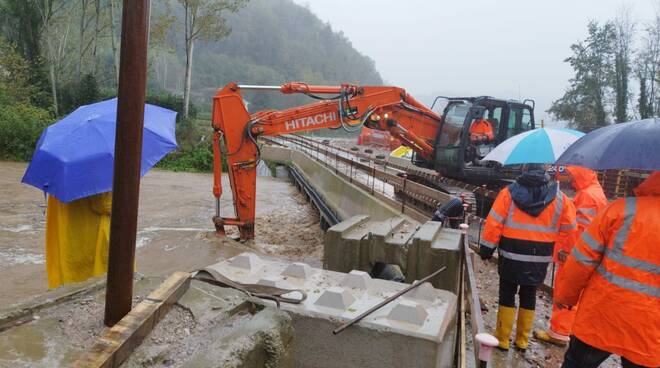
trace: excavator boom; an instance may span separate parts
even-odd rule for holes
[[[214,149],[214,185],[213,192],[216,199],[216,214],[213,220],[218,234],[224,234],[224,225],[238,225],[241,239],[246,240],[254,237],[256,182],[256,167],[259,157],[259,149],[256,139],[260,135],[271,136],[330,128],[353,131],[364,125],[372,129],[387,131],[426,159],[432,160],[434,152],[433,143],[436,138],[441,117],[417,101],[400,88],[383,86],[358,86],[346,84],[339,86],[314,86],[296,81],[279,86],[261,86],[228,84],[213,97],[212,120]],[[241,94],[241,90],[274,91],[286,94],[305,94],[320,101],[289,109],[260,111],[253,114],[248,112]],[[226,158],[236,217],[221,217],[220,212],[222,154]],[[221,149],[220,140],[225,146]]]

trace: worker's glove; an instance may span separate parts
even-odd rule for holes
[[[563,264],[567,259],[568,257],[568,253],[567,252],[563,250],[559,250],[557,254],[557,257],[559,261],[559,263]]]

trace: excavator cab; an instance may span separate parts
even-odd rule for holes
[[[523,102],[497,99],[491,97],[484,96],[480,97],[468,97],[446,98],[447,103],[444,109],[434,146],[434,162],[426,161],[417,155],[413,157],[413,164],[435,170],[442,175],[476,184],[490,183],[495,179],[502,179],[513,178],[519,174],[520,168],[514,167],[503,167],[496,163],[482,160],[484,156],[496,146],[512,136],[535,128],[534,119],[534,101],[528,100]]]

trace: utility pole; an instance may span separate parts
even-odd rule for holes
[[[137,225],[144,112],[147,72],[147,55],[150,0],[124,0],[123,4],[118,92],[112,210],[104,324],[111,327],[120,320],[132,309],[133,281]]]

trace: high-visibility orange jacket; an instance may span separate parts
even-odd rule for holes
[[[572,176],[572,185],[576,192],[573,202],[576,208],[576,217],[578,230],[575,234],[576,237],[566,238],[556,244],[554,261],[558,262],[557,255],[558,251],[562,250],[570,254],[573,246],[579,235],[583,232],[596,216],[608,203],[607,199],[594,171],[587,168],[575,166],[567,166],[566,169]]]
[[[494,135],[493,128],[490,122],[484,119],[480,119],[475,121],[471,124],[469,132],[472,137],[486,136],[489,141],[491,141],[494,139]]]
[[[559,260],[557,255],[560,249],[569,255],[578,237],[587,227],[595,217],[607,204],[607,199],[594,171],[586,168],[574,166],[569,166],[565,168],[572,175],[572,185],[576,192],[573,202],[576,208],[577,214],[577,224],[578,230],[574,237],[565,238],[555,244],[554,260],[557,265],[555,276],[555,280],[559,280],[564,272],[563,265]],[[564,308],[559,308],[553,304],[550,322],[550,329],[547,331],[552,337],[560,339],[568,339],[572,329],[577,308],[568,309]]]
[[[498,195],[487,218],[479,252],[482,257],[491,255],[499,247],[499,269],[500,278],[521,285],[537,285],[543,282],[546,276],[548,263],[552,262],[554,243],[563,237],[571,237],[576,230],[575,209],[570,199],[559,190],[557,183],[548,181],[547,175],[542,185],[526,185],[525,174],[515,182],[503,189]]]
[[[660,172],[655,172],[635,190],[637,196],[616,200],[598,214],[589,227],[583,232],[564,266],[564,271],[555,288],[554,302],[573,306],[580,301],[572,332],[576,337],[588,344],[605,351],[620,355],[637,364],[650,367],[660,366],[660,231]]]

